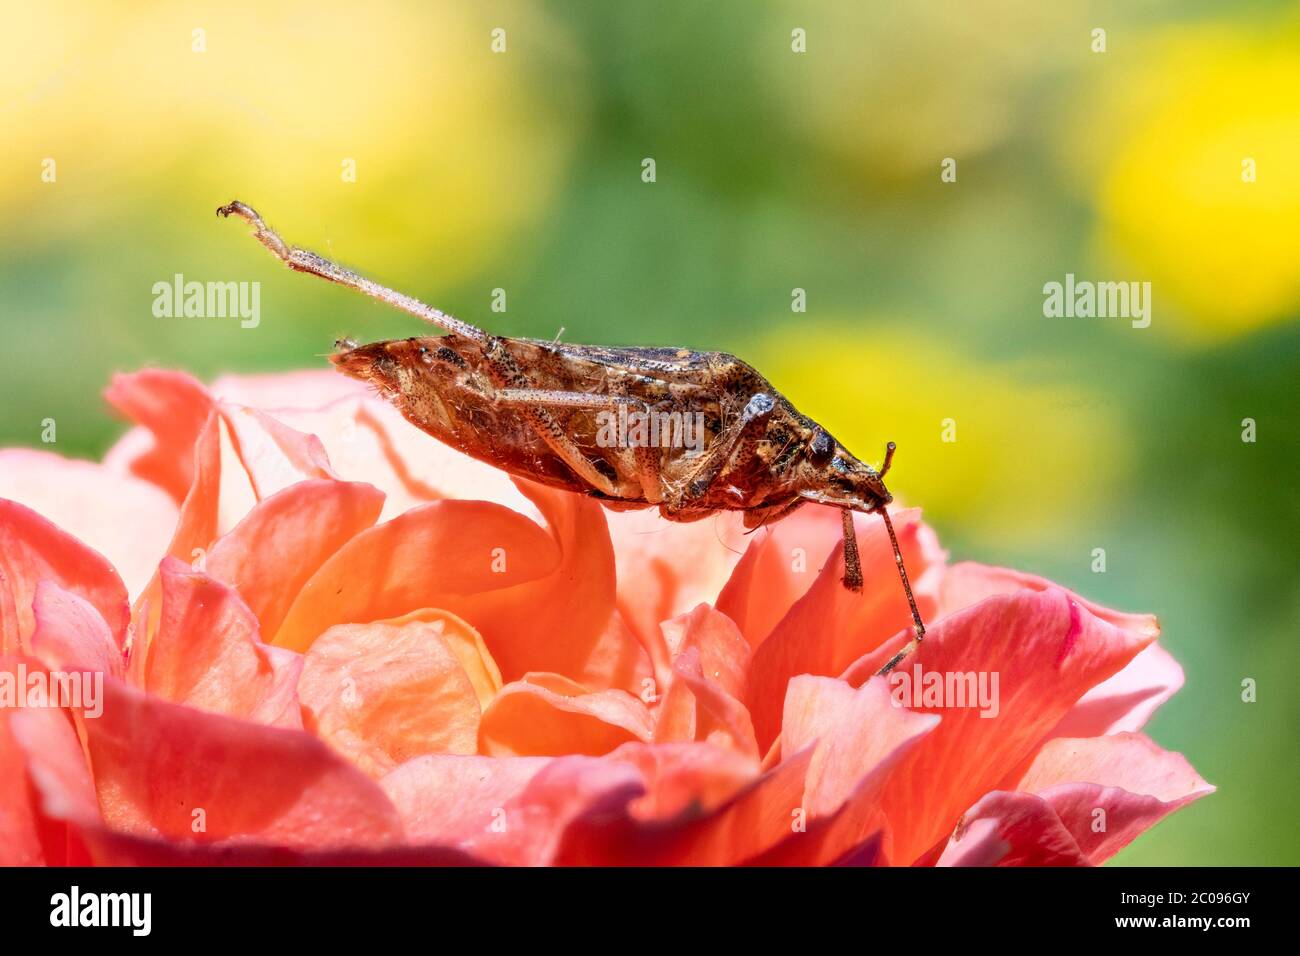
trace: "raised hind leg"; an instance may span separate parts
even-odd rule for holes
[[[290,246],[266,224],[254,209],[237,200],[215,210],[222,218],[234,215],[253,225],[255,238],[293,270],[311,274],[356,290],[426,321],[438,327],[483,344],[489,334],[474,326],[446,314],[412,297],[383,286],[348,270],[308,250]]]

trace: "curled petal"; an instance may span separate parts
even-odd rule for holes
[[[106,462],[160,486],[178,505],[187,497],[194,480],[193,448],[213,409],[212,397],[201,383],[186,373],[157,369],[147,369],[136,373],[115,375],[104,395],[110,403],[144,431],[134,433],[107,456]],[[143,433],[151,440],[146,443],[137,436]]]
[[[667,621],[662,626],[667,648],[674,658],[691,649],[697,652],[702,674],[734,698],[742,695],[751,649],[736,625],[725,615],[705,604],[700,604],[690,612]]]
[[[591,690],[612,687],[639,692],[642,680],[651,675],[649,659],[641,645],[626,628],[616,626],[614,561],[603,509],[592,499],[518,480],[518,489],[530,498],[545,518],[552,543],[546,552],[559,557],[546,573],[499,592],[475,594],[453,608],[480,630],[507,680],[515,680],[530,672],[552,672],[566,675]],[[508,560],[518,561],[517,551],[511,548]]]
[[[1182,667],[1159,643],[1151,643],[1119,672],[1087,692],[1061,721],[1052,735],[1062,737],[1088,737],[1140,730],[1154,712],[1183,685],[1184,677]]]
[[[440,501],[418,507],[394,519],[358,533],[322,564],[301,589],[275,636],[274,644],[304,651],[316,637],[335,624],[382,620],[430,606],[455,610],[477,591],[495,591],[545,575],[559,562],[555,541],[533,522],[501,506],[484,502]]]
[[[236,588],[257,617],[263,634],[274,635],[278,630],[295,596],[326,560],[360,532],[374,525],[383,503],[383,493],[369,485],[329,480],[301,481],[259,502],[235,528],[214,543],[202,566],[206,573]]]
[[[759,754],[748,710],[716,680],[706,676],[701,665],[700,650],[691,646],[674,660],[671,681],[662,701],[655,730],[655,741],[709,741],[733,748],[755,760]]]
[[[117,644],[122,645],[129,617],[126,589],[110,563],[103,557],[35,512],[16,502],[0,499],[0,653],[13,653],[26,646],[36,624],[32,606],[38,582],[49,580],[83,598],[95,608],[108,626]]]
[[[145,674],[145,690],[164,699],[209,711],[281,726],[300,726],[296,686],[302,662],[298,655],[266,645],[260,637],[256,618],[233,589],[170,558],[160,568],[162,603],[158,630],[149,646]]]
[[[30,641],[32,654],[49,668],[65,670],[79,668],[120,678],[124,670],[123,652],[103,618],[94,606],[84,599],[49,580],[42,580],[37,586],[33,607],[36,625]]]
[[[915,709],[937,712],[943,717],[941,724],[891,773],[880,803],[894,831],[894,858],[905,864],[917,859],[954,827],[961,813],[984,793],[991,790],[1035,752],[1063,716],[1084,693],[1119,670],[1156,637],[1154,631],[1138,635],[1095,616],[1060,589],[1041,592],[1027,590],[991,598],[939,621],[912,655],[904,659],[889,677],[889,685],[899,701]],[[953,687],[936,708],[918,695],[927,683]],[[964,691],[981,685],[990,700],[960,701],[955,698],[959,680]],[[906,632],[890,642],[902,645]]]
[[[482,752],[495,756],[530,756],[571,754],[602,755],[629,741],[648,740],[652,729],[650,716],[642,702],[621,689],[609,689],[588,693],[580,686],[560,675],[534,672],[521,680],[506,685],[483,714],[479,743]]]
[[[1110,736],[1080,739],[1058,738],[1046,743],[1018,785],[1018,789],[1036,794],[1051,807],[1091,864],[1101,864],[1166,815],[1214,791],[1179,754],[1164,751],[1142,734],[1121,733]]]
[[[1031,794],[1015,792],[993,791],[983,797],[965,815],[937,861],[938,866],[1087,866],[1088,862],[1070,833],[1045,801]]]

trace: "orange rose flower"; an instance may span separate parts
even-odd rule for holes
[[[1099,864],[1169,812],[1212,790],[1179,755],[1160,750],[1139,728],[1182,683],[1181,669],[1158,645],[1155,619],[1107,610],[1037,577],[969,563],[951,565],[915,509],[892,513],[929,633],[887,678],[875,673],[912,635],[882,523],[862,516],[858,529],[866,586],[860,595],[843,589],[839,513],[812,507],[747,538],[733,514],[682,526],[647,512],[607,513],[593,500],[512,479],[423,435],[361,386],[329,372],[221,379],[209,389],[184,374],[151,370],[115,379],[107,398],[136,424],[98,465],[20,449],[0,454],[0,864],[275,863],[700,864]],[[68,677],[81,677],[82,699],[68,702],[54,691]]]

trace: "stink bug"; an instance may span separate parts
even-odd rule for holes
[[[439,327],[445,334],[371,343],[337,342],[331,361],[341,372],[372,385],[420,429],[470,456],[527,479],[593,497],[613,510],[655,507],[669,521],[694,521],[724,510],[742,511],[749,530],[777,521],[810,501],[842,509],[846,587],[858,592],[863,582],[851,512],[876,513],[884,520],[913,620],[915,640],[881,669],[888,672],[925,633],[886,506],[893,500],[883,481],[896,446],[890,441],[879,472],[855,457],[818,424],[801,413],[751,366],[729,354],[666,348],[585,346],[493,335],[303,249],[288,246],[251,207],[236,200],[216,210],[219,217],[238,216],[254,226],[256,238],[289,267],[355,289]]]

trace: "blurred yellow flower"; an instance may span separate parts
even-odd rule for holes
[[[1088,34],[1069,30],[1081,5],[1078,0],[1056,0],[1049,4],[1027,4],[1018,0],[986,0],[978,4],[955,0],[892,4],[843,3],[815,4],[785,1],[765,8],[767,28],[756,33],[756,59],[764,65],[769,95],[784,106],[788,121],[822,149],[883,182],[902,182],[916,176],[937,184],[944,156],[968,162],[1006,142],[1028,118],[1020,102],[1039,76],[1066,61],[1087,55]],[[806,56],[790,55],[787,44],[776,40],[796,26],[806,32]]]
[[[893,322],[864,332],[861,325],[822,325],[804,329],[791,328],[745,354],[802,411],[820,422],[854,453],[870,463],[879,464],[887,440],[899,443],[888,486],[905,504],[922,506],[930,519],[998,545],[1041,543],[1087,525],[1119,489],[1128,459],[1118,410],[1104,394],[1061,383],[1051,368],[971,361],[948,339],[900,331]]]
[[[238,1],[196,9],[169,5],[11,4],[0,43],[0,105],[10,178],[0,185],[0,215],[26,220],[25,242],[55,239],[74,228],[84,236],[91,218],[104,228],[121,227],[125,210],[145,210],[157,229],[237,196],[266,206],[292,234],[338,241],[329,251],[398,272],[404,267],[437,263],[439,281],[453,281],[476,267],[506,237],[536,220],[548,202],[585,112],[574,68],[554,68],[574,58],[565,37],[530,3],[506,3],[488,13],[469,5],[376,2],[311,8]],[[492,30],[505,29],[506,53],[492,52]],[[58,191],[41,179],[47,159],[53,161]],[[545,97],[529,79],[541,71],[549,77]]]
[[[1211,28],[1181,29],[1128,41],[1131,53],[1073,115],[1073,143],[1090,169],[1099,217],[1096,239],[1100,258],[1153,283],[1156,309],[1169,305],[1177,321],[1152,324],[1192,338],[1210,339],[1242,333],[1295,315],[1300,304],[1300,146],[1300,59],[1296,55],[1298,31],[1293,27],[1260,34],[1221,24]]]

